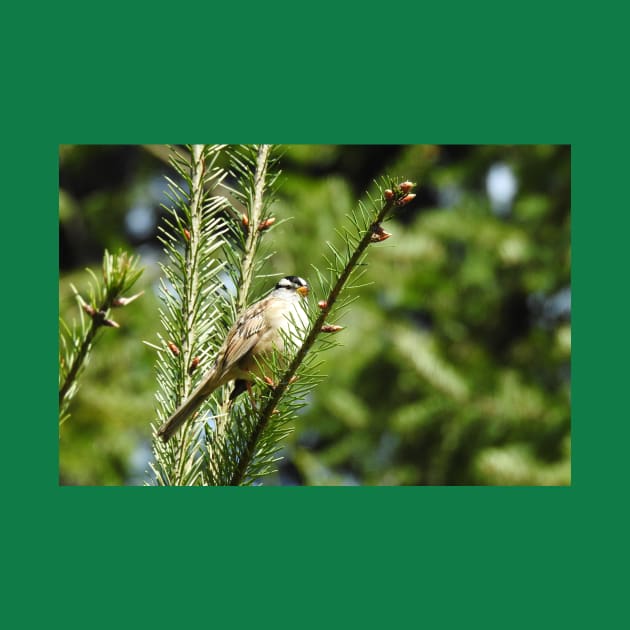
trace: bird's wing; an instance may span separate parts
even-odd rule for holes
[[[220,371],[225,372],[239,361],[254,347],[266,325],[265,311],[266,305],[266,300],[262,300],[250,306],[238,320],[229,332],[219,356],[218,364]]]

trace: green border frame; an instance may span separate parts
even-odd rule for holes
[[[507,14],[504,3],[426,9],[414,4],[371,9],[327,3],[303,11],[257,4],[232,13],[224,6],[174,15],[174,6],[146,9],[113,3],[97,20],[81,23],[82,13],[51,8],[64,27],[56,31],[42,7],[36,16],[9,15],[7,24],[47,24],[45,32],[29,26],[29,41],[18,27],[9,56],[6,120],[11,128],[5,149],[11,176],[5,180],[5,284],[3,349],[11,364],[5,417],[5,574],[10,578],[4,617],[19,615],[19,628],[62,623],[66,627],[183,627],[196,621],[211,627],[407,627],[552,628],[577,623],[613,627],[621,615],[623,581],[610,574],[627,550],[627,521],[620,485],[628,427],[619,393],[627,387],[622,360],[627,315],[613,304],[628,282],[614,273],[628,268],[623,256],[628,218],[619,184],[626,181],[627,157],[618,122],[626,102],[621,95],[623,20],[612,17],[609,24],[575,5],[568,9],[535,2]],[[573,485],[568,488],[334,488],[170,489],[58,487],[56,398],[57,306],[57,145],[70,142],[127,143],[191,141],[385,143],[572,143],[574,272]],[[599,44],[591,38],[592,29],[604,34]],[[212,61],[212,50],[221,50],[219,63]]]

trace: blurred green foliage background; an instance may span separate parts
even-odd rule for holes
[[[313,392],[283,450],[278,472],[265,483],[294,484],[558,485],[570,483],[570,304],[570,147],[546,145],[433,145],[385,146],[291,145],[281,147],[282,178],[272,214],[288,221],[275,226],[265,236],[265,248],[276,251],[266,272],[309,276],[310,263],[322,267],[325,240],[339,241],[334,232],[376,178],[385,174],[418,182],[416,200],[395,214],[385,227],[394,236],[368,250],[367,285],[341,321],[340,346],[324,354],[326,380]],[[162,254],[155,235],[165,199],[168,149],[163,146],[97,146],[65,145],[60,147],[60,314],[69,322],[77,313],[69,283],[86,287],[85,266],[99,267],[104,247],[112,251],[120,247],[138,253],[146,270],[138,285],[146,294],[116,315],[122,328],[101,330],[68,420],[60,429],[60,484],[141,484],[147,481],[154,390],[154,351],[141,342],[156,342],[158,261]]]

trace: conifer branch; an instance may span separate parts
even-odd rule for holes
[[[199,259],[201,242],[202,207],[204,166],[203,157],[203,146],[194,144],[191,149],[192,157],[192,181],[190,207],[190,229],[187,233],[188,246],[186,253],[187,259],[193,269],[195,262]],[[186,333],[184,351],[185,355],[190,355],[191,350],[195,345],[197,332],[195,328],[195,310],[192,306],[199,290],[200,278],[198,273],[191,273],[186,276],[185,299],[183,308],[186,319],[185,324]],[[186,374],[183,378],[189,386],[191,381]],[[185,356],[185,360],[192,359],[192,356]]]
[[[349,278],[359,265],[364,254],[371,243],[382,241],[391,236],[382,229],[381,223],[395,206],[403,206],[416,196],[409,192],[414,185],[405,181],[397,186],[393,184],[382,192],[383,201],[379,208],[374,202],[373,213],[368,213],[361,207],[361,215],[355,215],[350,219],[356,230],[354,235],[346,229],[346,258],[330,244],[329,245],[336,257],[329,262],[331,271],[337,271],[337,278],[329,292],[327,299],[320,303],[320,312],[295,355],[268,397],[238,458],[238,462],[229,481],[229,485],[240,485],[248,478],[248,471],[254,459],[261,440],[279,403],[315,341],[323,331],[326,319],[335,305]],[[328,332],[336,332],[339,327],[331,327]],[[350,249],[349,244],[355,244],[354,251]]]
[[[186,250],[187,265],[191,271],[184,275],[185,284],[182,308],[184,319],[181,367],[189,365],[193,358],[193,350],[196,346],[198,331],[195,325],[196,311],[194,304],[199,291],[200,275],[195,264],[199,259],[202,236],[201,232],[202,216],[203,180],[204,166],[202,145],[191,145],[191,176],[189,230],[185,234],[185,238],[188,242]],[[187,477],[188,456],[185,449],[179,448],[175,480],[179,483]],[[185,398],[192,389],[192,376],[188,370],[183,370],[181,376],[182,380],[181,399]]]
[[[110,309],[127,305],[139,297],[142,293],[126,298],[122,295],[130,290],[142,273],[142,269],[136,269],[138,259],[123,252],[112,255],[105,250],[102,266],[102,282],[92,274],[93,282],[89,289],[90,301],[86,302],[73,285],[72,288],[79,304],[81,321],[80,329],[75,326],[72,330],[62,319],[60,333],[60,378],[59,401],[60,425],[67,417],[65,412],[77,388],[77,381],[87,360],[98,331],[104,327],[120,328],[119,324],[109,317]],[[85,321],[85,313],[91,318],[88,326]]]
[[[159,145],[146,145],[141,145],[145,151],[168,166],[172,166],[172,159],[176,156],[178,160],[186,162],[189,158],[186,149],[177,146]],[[229,205],[224,206],[224,209],[230,211],[235,217],[240,218],[243,211],[244,207],[234,194],[233,190],[222,181],[220,182],[210,182],[207,192],[225,197]]]
[[[265,195],[268,184],[267,179],[267,169],[271,149],[271,145],[262,145],[258,148],[255,169],[253,176],[253,192],[251,201],[248,205],[248,211],[246,223],[247,233],[241,268],[241,282],[238,288],[238,295],[237,304],[239,314],[247,307],[247,301],[255,267],[254,263],[257,246],[261,233],[259,228],[262,223],[265,205]]]
[[[226,204],[224,197],[212,195],[228,174],[216,164],[223,146],[194,145],[189,148],[189,155],[183,159],[180,152],[172,152],[171,163],[182,182],[169,180],[171,207],[164,207],[168,214],[161,238],[169,263],[162,266],[166,280],[162,284],[163,307],[160,311],[165,337],[161,337],[157,365],[159,389],[156,395],[158,406],[158,426],[167,418],[175,407],[191,392],[210,361],[209,351],[216,349],[222,334],[221,326],[222,306],[226,301],[219,275],[226,265],[215,255],[227,242],[227,227],[221,213]],[[195,423],[191,417],[167,445],[154,436],[154,462],[150,464],[159,485],[190,485],[199,483],[202,460],[198,455],[198,442],[203,423]],[[206,413],[203,406],[198,413]]]

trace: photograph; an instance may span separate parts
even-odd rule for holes
[[[543,144],[250,144],[137,145],[59,144],[59,409],[58,448],[59,486],[571,486],[571,145]]]

